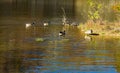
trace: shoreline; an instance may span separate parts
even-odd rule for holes
[[[100,35],[97,36],[106,36],[104,37],[108,36],[106,37],[120,38],[120,22],[116,22],[112,23],[108,22],[101,22],[103,23],[97,22],[96,23],[94,22],[89,21],[84,24],[80,24],[78,27],[85,35],[85,31],[90,30],[94,31],[92,32]],[[93,36],[94,36],[94,35],[93,34]]]

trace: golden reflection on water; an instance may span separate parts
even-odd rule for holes
[[[9,23],[5,25],[1,24],[0,31],[0,71],[4,73],[35,73],[39,72],[40,73],[43,71],[48,71],[53,72],[57,71],[62,73],[61,69],[62,71],[66,70],[70,71],[73,70],[81,72],[84,71],[94,71],[97,73],[97,71],[100,71],[100,73],[103,73],[103,71],[107,71],[113,73],[119,73],[120,71],[120,60],[119,47],[120,49],[119,42],[120,44],[119,40],[113,39],[105,39],[102,37],[97,36],[93,37],[92,36],[92,40],[86,40],[77,27],[70,27],[64,28],[63,26],[59,25],[54,25],[52,24],[47,27],[39,26],[39,24],[38,24],[35,26],[28,29],[25,28],[24,24],[13,24],[9,25]],[[66,31],[66,35],[63,37],[58,35],[59,31],[65,29]],[[39,42],[35,41],[35,38],[43,38],[46,40]]]

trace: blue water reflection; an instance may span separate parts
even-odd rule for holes
[[[117,73],[116,69],[114,69],[116,68],[112,66],[98,65],[93,66],[95,65],[83,65],[85,66],[76,67],[72,66],[74,67],[63,67],[65,66],[61,67],[55,66],[51,67],[53,66],[43,67],[40,66],[30,67],[28,71],[27,69],[25,73],[33,73],[31,72],[38,73]],[[48,69],[48,68],[51,70],[42,70],[44,71],[40,70],[43,68]],[[54,68],[56,69],[53,69]]]
[[[3,57],[3,63],[5,57],[6,63],[6,67],[9,67],[10,70],[12,69],[11,62],[16,65],[17,69],[21,70],[19,71],[21,72],[16,71],[16,73],[18,72],[19,73],[119,73],[118,70],[119,60],[115,59],[119,56],[116,53],[115,46],[120,44],[116,43],[116,41],[110,41],[115,43],[109,43],[111,42],[106,40],[100,39],[95,40],[95,38],[92,39],[92,41],[86,41],[80,32],[78,32],[77,28],[73,29],[71,26],[70,28],[66,30],[66,34],[68,34],[64,37],[60,37],[58,34],[59,32],[62,28],[62,26],[50,25],[50,27],[46,29],[46,28],[43,27],[36,29],[36,35],[32,35],[34,34],[30,32],[24,32],[24,34],[22,38],[20,36],[20,42],[15,40],[11,41],[14,43],[11,45],[14,45],[19,48],[19,47],[22,49],[15,49],[10,52],[10,57],[5,56],[1,56],[1,60]],[[39,42],[35,41],[35,38],[44,38],[45,40],[46,41]],[[105,43],[101,45],[98,45],[102,43]],[[19,61],[19,66],[17,65],[18,63]],[[4,66],[4,62],[2,65]],[[11,64],[9,66],[7,64]]]
[[[75,55],[68,56],[66,55],[59,55],[56,57],[54,53],[47,53],[38,51],[26,51],[22,54],[29,55],[33,55],[44,56],[44,58],[38,58],[34,57],[28,58],[29,57],[23,58],[23,60],[24,62],[29,63],[29,62],[32,63],[38,63],[36,66],[36,64],[34,65],[30,65],[23,71],[26,73],[118,73],[115,66],[110,63],[115,61],[112,57],[104,56],[106,55],[102,56],[95,55],[95,53],[101,52],[106,54],[110,53],[106,50],[98,50],[100,51],[86,50],[88,51],[84,51],[83,53],[76,53],[76,51],[72,51],[75,52]],[[77,57],[83,56],[87,58],[93,59],[95,59],[91,61],[93,62],[89,61],[87,61],[85,62],[81,60],[74,61],[74,60],[66,62],[62,61],[62,60],[66,59],[70,60],[72,56]],[[53,51],[51,52],[55,51],[58,52],[58,50],[54,50],[48,49],[50,51],[48,52]],[[88,62],[94,63],[92,64],[94,65],[86,63]],[[60,51],[59,49],[59,53],[60,52],[66,51],[64,50]],[[39,63],[43,63],[42,64],[42,65],[40,64],[39,66]]]

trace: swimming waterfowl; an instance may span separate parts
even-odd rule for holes
[[[65,29],[64,31],[60,31],[59,34],[59,36],[61,36],[65,35]]]
[[[85,34],[89,35],[93,33],[93,30],[91,29],[86,31],[85,30]]]
[[[26,23],[25,27],[28,28],[35,24],[35,22],[31,23]]]
[[[47,22],[42,25],[47,26],[48,26],[48,23]]]
[[[25,27],[27,28],[32,26],[31,25],[30,23],[29,23],[27,23]]]

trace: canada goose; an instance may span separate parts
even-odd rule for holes
[[[47,22],[42,25],[47,26],[48,26],[48,23]]]
[[[25,27],[28,28],[35,24],[35,22],[31,23],[26,23]]]
[[[61,36],[65,35],[65,29],[64,31],[60,31],[59,34],[59,36]]]
[[[31,25],[30,23],[29,23],[27,23],[25,27],[27,28],[32,26]]]
[[[89,35],[93,33],[93,30],[91,29],[86,31],[85,30],[85,34]]]

